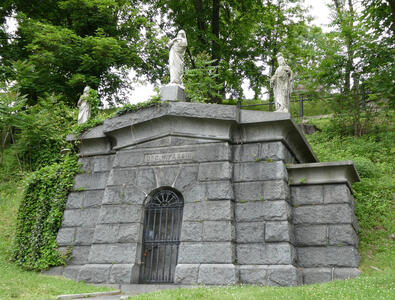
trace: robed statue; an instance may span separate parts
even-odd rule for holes
[[[293,89],[293,85],[294,77],[292,70],[290,68],[286,63],[284,58],[280,55],[278,58],[278,62],[279,66],[270,81],[270,85],[273,89],[275,106],[276,108],[276,112],[289,112],[290,102],[290,97]]]
[[[88,102],[90,87],[88,86],[87,85],[84,89],[83,93],[80,97],[78,102],[77,105],[79,109],[78,118],[78,124],[82,124],[86,122],[90,118],[91,114],[91,110],[90,105]]]
[[[173,39],[167,44],[170,49],[169,57],[170,85],[176,84],[178,85],[182,85],[182,80],[184,73],[184,57],[186,50],[187,46],[187,42],[186,35],[184,30],[180,30],[177,35],[177,37]]]

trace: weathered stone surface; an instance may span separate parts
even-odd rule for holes
[[[101,243],[119,243],[138,242],[140,238],[140,230],[142,227],[142,223],[129,223],[125,224],[101,224],[96,226],[93,242],[98,244]]]
[[[180,171],[180,166],[157,166],[153,168],[157,182],[157,187],[164,186],[173,186],[173,185],[177,178],[181,170]]]
[[[323,190],[323,186],[321,185],[307,185],[305,186],[292,186],[291,191],[291,196],[293,205],[297,206],[301,205],[318,204],[322,204],[324,201]]]
[[[150,166],[176,164],[181,162],[184,163],[190,163],[211,162],[226,161],[230,160],[231,153],[230,146],[226,143],[210,143],[208,144],[201,144],[182,146],[166,147],[166,152],[164,153],[162,148],[123,150],[118,152],[114,161],[114,167],[125,167]],[[188,153],[188,155],[182,155],[182,153]],[[168,154],[167,156],[162,154]]]
[[[84,195],[83,208],[86,208],[97,207],[101,205],[103,199],[104,191],[102,190],[91,190],[82,192]]]
[[[185,91],[184,89],[177,85],[169,85],[165,86],[162,86],[160,89],[160,97],[161,101],[184,101],[186,100]]]
[[[234,184],[235,195],[236,201],[240,202],[247,201],[270,200],[278,200],[289,199],[289,186],[285,181],[281,180],[276,180],[272,181],[265,181],[237,183]]]
[[[89,264],[82,267],[80,272],[79,275],[78,280],[81,280],[86,282],[103,283],[107,282],[109,281],[109,277],[112,265],[110,264]]]
[[[108,176],[108,172],[97,172],[99,173],[94,173],[88,174],[88,173],[76,175],[75,179],[74,188],[75,190],[82,189],[86,190],[91,189],[103,189],[105,188]]]
[[[328,229],[326,225],[295,225],[295,230],[296,244],[300,246],[324,246],[328,245]]]
[[[237,283],[238,279],[235,265],[231,264],[202,264],[199,269],[198,284],[205,284],[209,285],[218,284],[224,285],[233,284]]]
[[[62,226],[66,227],[81,226],[93,226],[96,224],[98,216],[99,216],[100,210],[99,208],[90,208],[88,209],[79,209],[65,210],[64,213],[64,217],[63,221]]]
[[[76,265],[80,265],[88,263],[89,252],[90,250],[90,246],[73,246],[71,254],[71,258],[67,261],[67,264]],[[65,252],[69,249],[60,249],[62,248],[58,249],[63,252]]]
[[[199,264],[177,264],[175,271],[174,283],[179,284],[196,284],[198,280],[199,266]]]
[[[136,186],[146,193],[147,194],[148,194],[154,189],[158,187],[159,187],[156,177],[156,175],[153,168],[139,168],[138,170],[137,177]]]
[[[210,163],[202,163],[199,165],[198,180],[201,181],[222,180],[231,179],[232,173],[232,165],[228,162],[214,162]]]
[[[306,284],[311,284],[318,283],[327,282],[332,280],[332,268],[303,268],[302,273],[303,271],[303,283]]]
[[[262,162],[258,162],[236,163],[234,165],[234,182],[247,181],[271,180],[282,179],[286,181],[288,180],[287,172],[283,162],[280,161],[276,162],[266,162],[260,161]]]
[[[292,156],[289,151],[286,147],[282,142],[270,142],[268,143],[263,143],[261,147],[260,159],[265,160],[269,159],[274,160],[282,160],[286,162],[290,162],[290,157]]]
[[[333,275],[333,280],[341,280],[348,279],[360,276],[361,272],[358,268],[334,268]]]
[[[79,159],[79,163],[83,164],[82,165],[83,170],[88,173],[96,172],[100,172],[107,171],[111,170],[113,161],[114,159],[114,155],[100,155],[96,156],[88,157],[83,157]]]
[[[140,189],[136,186],[132,185],[132,186],[121,185],[123,186],[117,186],[107,187],[105,191],[104,190],[103,204],[138,204],[142,205],[146,198],[146,194]]]
[[[216,241],[220,242],[225,241],[233,241],[235,237],[235,231],[234,224],[230,221],[204,221],[203,224],[203,240],[206,241]]]
[[[302,277],[299,270],[293,266],[292,265],[284,266],[280,266],[272,266],[268,267],[267,273],[268,279],[268,285],[281,286],[293,286],[300,285],[302,282]]]
[[[134,265],[132,264],[113,264],[110,272],[109,281],[110,283],[125,284],[129,284],[131,283],[132,275],[132,269]]]
[[[350,190],[346,184],[330,184],[328,185],[324,185],[324,203],[352,203],[352,196]]]
[[[184,164],[179,166],[180,170],[173,185],[175,189],[176,189],[183,192],[192,187],[197,181],[198,168],[199,168],[198,164],[186,165],[188,164]]]
[[[353,212],[348,204],[333,204],[329,205],[325,205],[303,206],[294,208],[294,224],[300,224],[304,223],[311,224],[328,224],[347,223],[351,223],[353,219]]]
[[[195,183],[190,186],[184,191],[183,195],[184,199],[184,203],[194,203],[207,200],[207,187],[205,183]]]
[[[356,233],[354,229],[351,224],[347,225],[333,225],[329,226],[329,245],[352,245],[357,246],[358,244],[358,238]]]
[[[360,259],[357,249],[353,247],[349,246],[338,247],[336,246],[329,246],[327,247],[306,247],[297,249],[298,260],[299,264],[303,267],[357,267]]]
[[[141,222],[142,218],[142,205],[107,205],[102,207],[100,211],[100,215],[98,219],[98,223],[104,224],[109,223],[122,223]]]
[[[78,276],[80,271],[82,267],[81,265],[68,265],[63,268],[63,273],[62,275],[67,278],[75,280],[78,280]]]
[[[291,215],[291,208],[289,204],[285,201],[259,201],[255,202],[237,203],[236,206],[236,219],[238,222],[243,221],[278,220],[288,220]]]
[[[199,243],[185,242],[181,242],[179,249],[178,263],[183,264],[210,263],[233,263],[234,257],[234,245],[230,242],[209,242]]]
[[[282,180],[277,180],[273,181],[265,181],[264,184],[263,196],[264,200],[276,200],[285,199],[288,201],[290,197],[290,188],[286,182]]]
[[[72,192],[70,193],[69,193],[66,204],[66,209],[68,209],[81,208],[83,205],[84,196],[84,192]]]
[[[74,245],[75,233],[76,229],[74,228],[62,228],[58,231],[57,240],[57,244],[60,246]]]
[[[80,151],[80,156],[97,155],[106,154],[110,154],[111,152],[111,143],[109,139],[107,138],[96,138],[94,139],[89,139],[81,140],[81,141],[78,145],[78,147]]]
[[[181,230],[181,241],[195,241],[197,242],[202,240],[203,226],[203,222],[183,222]]]
[[[233,220],[233,203],[228,200],[223,200],[219,201],[207,201],[192,203],[185,203],[184,207],[183,216],[183,221],[202,221],[219,220],[217,221],[224,220]]]
[[[99,263],[103,264],[107,263],[114,264],[129,264],[134,262],[136,255],[136,243],[124,243],[120,244],[92,244],[91,249],[89,256],[89,263],[92,264]]]
[[[217,200],[230,199],[234,199],[234,195],[232,185],[230,181],[217,181],[215,182],[210,182],[206,183],[207,189],[207,193],[206,198],[209,200]]]
[[[266,285],[267,283],[267,266],[257,265],[241,265],[239,268],[240,283],[249,284],[253,284]]]
[[[260,148],[261,144],[257,143],[248,143],[250,144],[234,145],[232,146],[233,152],[233,161],[236,162],[256,162],[260,157]]]
[[[293,237],[293,228],[291,224],[287,221],[277,221],[275,222],[266,222],[265,227],[265,241],[268,242],[293,242],[294,238]]]
[[[236,225],[237,235],[236,233],[237,242],[240,243],[255,243],[264,242],[265,224],[264,222],[238,222]]]
[[[109,176],[107,185],[109,186],[114,185],[136,185],[137,175],[137,171],[139,171],[135,168],[129,169],[123,169],[113,168],[110,173]]]
[[[75,245],[91,245],[91,244],[93,240],[94,231],[94,227],[79,227],[81,228],[77,228],[76,232],[75,241]]]
[[[249,265],[256,264],[271,264],[275,265],[280,264],[292,264],[295,260],[295,253],[294,249],[292,245],[288,243],[262,244],[251,244],[241,244],[237,245],[237,256],[239,264],[245,264]]]

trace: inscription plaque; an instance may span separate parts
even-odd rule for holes
[[[176,153],[167,153],[149,154],[145,154],[144,159],[145,162],[151,162],[168,161],[185,160],[189,160],[193,159],[194,155],[194,152],[178,152]]]

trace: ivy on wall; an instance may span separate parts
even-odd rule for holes
[[[26,185],[23,199],[18,212],[17,226],[15,238],[13,257],[16,263],[26,270],[43,270],[53,266],[64,264],[66,257],[57,251],[57,246],[56,239],[58,231],[61,225],[68,194],[73,186],[74,178],[80,169],[76,156],[66,156],[62,163],[56,163],[33,172],[26,180]]]

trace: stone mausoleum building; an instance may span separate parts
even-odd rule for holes
[[[80,159],[85,172],[76,176],[74,191],[69,195],[62,225],[57,240],[60,250],[71,249],[72,256],[67,266],[57,268],[64,276],[88,282],[105,283],[237,284],[242,283],[285,286],[327,281],[357,276],[359,263],[357,230],[351,184],[360,179],[351,161],[319,163],[304,136],[298,129],[288,113],[241,110],[234,106],[177,102],[169,102],[107,120],[102,125],[89,130],[79,137]]]

